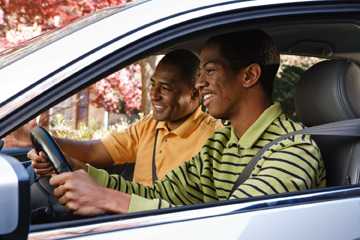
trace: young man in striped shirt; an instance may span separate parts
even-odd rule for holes
[[[239,176],[250,161],[265,145],[282,135],[301,129],[302,125],[287,118],[282,112],[278,103],[271,104],[272,83],[279,66],[279,55],[270,37],[262,31],[256,30],[231,33],[214,37],[207,41],[201,52],[200,76],[197,83],[205,105],[213,117],[230,120],[232,125],[216,132],[193,158],[167,174],[163,180],[155,182],[152,188],[128,181],[117,175],[110,175],[104,171],[88,166],[88,173],[81,171],[54,176],[49,182],[56,187],[54,193],[62,204],[73,210],[75,214],[89,215],[110,212],[120,213],[153,209],[189,204],[204,203],[213,201],[257,196],[296,191],[325,186],[325,169],[317,144],[307,135],[298,135],[286,139],[274,145],[264,153],[246,181],[236,188],[232,189]],[[109,187],[103,189],[99,185]]]

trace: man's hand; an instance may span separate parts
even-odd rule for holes
[[[59,202],[74,212],[74,214],[81,215],[96,215],[106,213],[127,213],[130,201],[130,195],[110,189],[108,189],[98,185],[84,170],[76,170],[78,171],[64,173],[52,176],[49,183],[54,186],[54,196],[58,198]]]
[[[44,152],[40,151],[38,154],[35,149],[31,149],[27,154],[27,157],[31,160],[32,166],[35,172],[38,176],[49,176],[55,173],[55,171]]]
[[[8,148],[17,147],[21,147],[19,148],[26,147],[31,147],[32,143],[30,137],[30,131],[37,126],[35,118],[9,134],[3,139],[4,141],[4,147]]]

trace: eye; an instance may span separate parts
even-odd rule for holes
[[[162,90],[167,91],[172,91],[172,89],[170,87],[166,86],[161,86],[161,90],[164,91]]]
[[[205,69],[206,75],[210,76],[214,74],[216,70],[215,68],[209,68],[211,67]]]
[[[149,87],[154,88],[155,86],[155,81],[151,79],[150,82]]]

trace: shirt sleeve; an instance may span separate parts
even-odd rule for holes
[[[263,158],[258,163],[250,177],[233,192],[230,199],[239,198],[243,198],[257,196],[274,194],[287,192],[300,191],[321,186],[324,180],[325,170],[318,147],[314,144],[297,144],[269,151],[269,154],[264,154]]]
[[[130,204],[129,211],[137,211],[172,207],[176,205],[186,205],[204,202],[203,198],[204,194],[199,186],[200,186],[200,179],[201,159],[198,154],[191,160],[176,168],[167,174],[163,180],[156,181],[153,186],[146,186],[133,182],[125,180],[122,176],[115,174],[108,174],[105,170],[96,168],[88,165],[88,173],[96,182],[102,186],[121,191],[132,195]]]
[[[141,120],[136,123],[130,126],[129,128],[122,132],[114,132],[109,134],[102,139],[101,140],[112,159],[116,163],[121,164],[129,162],[134,162],[136,158],[136,155],[140,137],[140,134],[143,123],[144,120]]]

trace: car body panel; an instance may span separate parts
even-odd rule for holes
[[[357,227],[360,220],[360,215],[352,213],[360,208],[360,196],[349,194],[348,190],[334,189],[334,192],[323,192],[319,191],[290,197],[276,197],[275,199],[257,200],[250,202],[239,203],[196,209],[187,210],[171,213],[112,221],[84,226],[33,233],[29,235],[29,239],[47,239],[69,237],[76,239],[116,239],[120,237],[126,239],[135,239],[141,235],[141,239],[161,239],[174,233],[173,238],[178,239],[190,238],[229,239],[261,239],[265,238],[276,239],[357,239],[360,235],[360,231]],[[360,188],[356,189],[359,194]],[[263,228],[260,232],[259,227]]]
[[[4,234],[4,232],[10,232],[9,230],[10,228],[12,232],[16,228],[18,220],[16,217],[18,216],[18,203],[19,205],[18,198],[18,186],[16,176],[16,174],[8,162],[1,158],[10,158],[4,155],[0,155],[0,167],[1,171],[0,180],[0,196],[7,195],[6,199],[5,197],[0,197],[0,206],[5,206],[14,210],[13,214],[9,215],[1,216],[0,221],[0,234]]]

